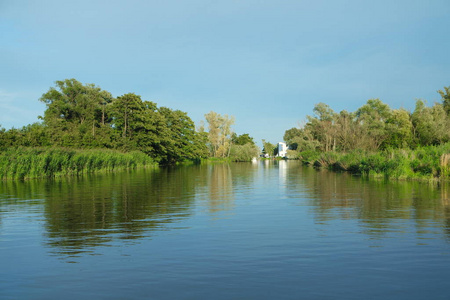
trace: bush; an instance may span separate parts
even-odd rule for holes
[[[352,173],[363,174],[373,176],[383,176],[387,178],[402,179],[425,179],[427,180],[450,177],[450,143],[437,146],[431,146],[415,149],[417,150],[405,149],[387,149],[381,152],[369,153],[361,150],[357,150],[347,153],[341,153],[331,152],[319,153],[315,151],[306,151],[299,153],[304,164],[312,164],[317,167],[324,167],[338,171],[348,171]]]
[[[238,162],[248,162],[252,160],[253,158],[258,157],[259,151],[258,147],[252,143],[248,143],[244,145],[232,145],[230,151],[230,157],[231,161]]]

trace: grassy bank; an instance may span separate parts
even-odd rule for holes
[[[386,150],[378,152],[369,152],[356,150],[348,153],[307,151],[299,153],[299,157],[304,164],[322,167],[337,171],[346,171],[357,174],[395,179],[420,180],[450,180],[450,142],[445,145],[424,147],[412,150],[410,149],[402,149]]]
[[[157,165],[150,157],[140,152],[135,152],[123,153],[118,151],[108,150],[79,150],[59,148],[10,148],[0,153],[0,179],[22,179],[52,177],[68,175],[81,175],[79,174],[101,171],[112,171],[122,169]]]

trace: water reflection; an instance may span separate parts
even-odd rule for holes
[[[233,188],[232,173],[231,168],[229,164],[220,164],[218,165],[213,165],[207,166],[207,171],[206,182],[208,193],[207,204],[211,213],[215,213],[224,210],[228,210],[232,209],[234,200]]]
[[[232,173],[238,173],[235,178],[239,181],[236,185],[251,181],[251,170],[243,170],[243,165],[220,164],[199,166],[164,168],[157,170],[143,170],[101,175],[90,175],[82,177],[62,178],[54,180],[14,181],[1,182],[0,205],[0,221],[3,214],[13,211],[20,211],[24,214],[33,210],[41,213],[45,221],[44,226],[46,238],[45,243],[58,254],[73,256],[86,252],[95,253],[95,247],[113,245],[115,241],[132,242],[142,238],[149,238],[156,232],[176,228],[176,224],[192,215],[195,197],[203,198],[210,214],[232,209],[234,202],[233,180]]]
[[[58,179],[53,181],[41,180],[22,182],[0,182],[0,229],[4,222],[4,217],[12,213],[23,214],[31,213],[38,214],[42,220],[46,245],[59,255],[73,256],[82,253],[95,253],[96,248],[114,245],[117,241],[131,243],[144,238],[151,238],[159,232],[175,228],[183,228],[182,221],[192,218],[197,207],[215,217],[223,211],[234,212],[245,203],[238,200],[252,197],[261,190],[268,199],[282,199],[292,206],[306,206],[315,222],[326,226],[337,219],[357,222],[360,232],[374,239],[381,239],[393,232],[401,232],[412,223],[417,236],[425,238],[430,231],[439,229],[450,239],[450,188],[448,184],[442,186],[411,182],[390,182],[367,180],[344,173],[340,174],[303,167],[298,162],[274,161],[266,161],[255,164],[244,163],[209,165],[134,171],[120,173]]]
[[[84,252],[92,252],[94,248],[116,239],[127,240],[133,240],[147,236],[156,230],[163,230],[167,225],[188,217],[195,193],[195,173],[178,172],[172,169],[163,169],[159,170],[145,170],[79,178],[68,178],[51,181],[7,182],[2,183],[4,194],[1,206],[12,208],[12,204],[19,202],[29,207],[37,202],[30,200],[39,196],[44,196],[45,201],[39,201],[45,216],[45,230],[47,237],[47,245],[55,249],[58,254],[74,255]],[[7,194],[14,195],[14,198],[9,198]]]
[[[406,220],[414,222],[418,236],[428,232],[430,227],[443,227],[449,235],[450,209],[448,198],[449,185],[430,184],[415,182],[387,182],[379,180],[370,180],[344,173],[336,173],[304,167],[295,169],[289,168],[288,182],[286,186],[286,193],[292,199],[299,199],[297,205],[310,205],[317,222],[327,222],[335,220],[358,220],[365,232],[373,238],[380,238],[393,231],[402,231]]]

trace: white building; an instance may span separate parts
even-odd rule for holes
[[[278,148],[278,152],[277,156],[281,157],[285,157],[287,156],[287,152],[288,148],[286,144],[287,143],[281,142],[279,142],[277,146]]]

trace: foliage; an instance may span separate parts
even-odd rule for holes
[[[416,103],[416,108],[412,115],[412,122],[415,134],[416,143],[419,145],[438,145],[446,142],[450,140],[450,117],[445,112],[443,105],[437,103],[432,107],[427,107],[423,101],[419,100]]]
[[[275,156],[277,153],[277,146],[271,143],[266,141],[264,139],[262,140],[263,146],[263,151],[262,149],[263,154],[266,154],[270,156]]]
[[[251,143],[248,143],[244,145],[233,145],[231,146],[230,155],[230,159],[233,161],[238,162],[242,162],[251,161],[253,158],[258,157],[259,153],[259,149],[256,145]]]
[[[163,125],[160,134],[159,153],[161,153],[163,158],[162,162],[166,164],[171,164],[186,160],[195,160],[208,157],[208,150],[204,136],[196,132],[194,122],[190,119],[186,113],[179,110],[172,110],[165,107],[160,107],[159,112],[163,117]]]
[[[208,145],[210,152],[210,156],[214,157],[219,158],[229,157],[232,141],[232,135],[233,133],[231,127],[234,123],[234,117],[226,115],[221,115],[212,111],[204,115],[208,125],[208,130],[207,134],[208,138]]]
[[[342,111],[336,114],[326,103],[319,103],[314,106],[314,116],[307,116],[307,123],[301,128],[293,128],[286,130],[284,138],[290,149],[300,152],[319,151],[328,152],[332,151],[345,152],[350,152],[355,150],[372,151],[391,149],[401,149],[416,148],[431,145],[440,145],[450,141],[450,87],[444,87],[444,91],[438,91],[442,98],[442,103],[436,103],[429,108],[423,100],[417,100],[415,109],[412,114],[404,109],[392,109],[378,99],[371,99],[364,105],[354,112]]]
[[[239,135],[239,136],[235,133],[233,133],[231,137],[231,141],[233,145],[245,145],[250,143],[251,144],[255,144],[255,143],[252,137],[247,133]]]
[[[445,112],[446,110],[447,115],[450,115],[450,86],[446,87],[444,87],[444,91],[440,90],[438,90],[438,93],[441,95],[442,99],[442,104],[444,108]]]
[[[338,171],[348,171],[352,173],[358,174],[396,179],[425,179],[429,180],[450,178],[450,142],[442,145],[421,147],[417,149],[386,149],[381,151],[375,152],[356,150],[347,153],[341,152],[334,152],[308,151],[300,152],[300,159],[306,164],[330,169]]]
[[[208,156],[204,134],[197,132],[193,122],[185,112],[164,107],[158,108],[157,103],[142,100],[140,96],[133,93],[128,93],[115,98],[108,92],[101,89],[93,84],[83,84],[74,79],[67,79],[62,81],[56,81],[56,86],[49,89],[40,99],[47,106],[41,123],[37,123],[18,129],[5,130],[0,128],[0,150],[18,146],[33,147],[43,147],[56,146],[77,149],[114,149],[127,152],[138,151],[145,153],[154,160],[166,164],[171,164],[187,160],[198,160]]]

